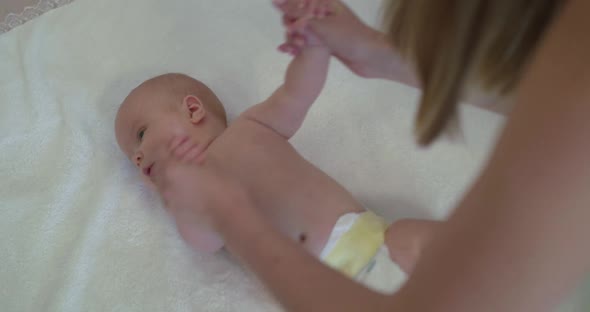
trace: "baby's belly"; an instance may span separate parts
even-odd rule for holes
[[[305,249],[314,255],[319,258],[320,255],[324,249],[331,235],[333,229],[335,225],[338,220],[342,215],[334,218],[332,218],[329,222],[325,222],[316,226],[312,228],[304,229],[295,232],[293,239],[301,245]]]
[[[365,209],[353,198],[351,194],[330,178],[326,176],[319,179],[309,178],[298,187],[292,187],[274,191],[274,195],[261,207],[277,226],[282,231],[304,247],[308,251],[317,256],[321,253],[329,238],[334,226],[340,217],[351,212],[361,212]]]
[[[319,256],[329,237],[338,219],[345,214],[352,212],[361,212],[365,210],[359,202],[355,200],[351,194],[337,183],[322,172],[319,174],[302,175],[299,184],[287,183],[281,186],[280,182],[274,181],[273,186],[269,185],[266,189],[271,190],[272,196],[267,197],[266,203],[261,207],[266,215],[272,218],[278,228],[313,254]]]
[[[363,207],[357,202],[349,192],[333,179],[305,159],[283,138],[265,128],[246,123],[239,133],[241,139],[232,148],[235,152],[222,154],[224,168],[242,182],[262,211],[276,227],[314,254],[319,255],[330,235],[332,229],[339,217],[350,212],[364,211]]]

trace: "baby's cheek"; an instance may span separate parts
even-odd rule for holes
[[[175,138],[184,137],[188,136],[189,132],[184,128],[182,120],[175,120],[173,119],[168,123],[166,128],[164,131],[164,137],[168,144],[172,142]]]
[[[150,133],[155,136],[152,137],[153,141],[152,144],[153,144],[152,148],[156,155],[156,161],[165,159],[169,155],[171,146],[175,138],[185,136],[187,132],[177,123],[162,123],[158,128],[152,130],[156,130],[156,133]]]

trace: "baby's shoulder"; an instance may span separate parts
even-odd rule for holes
[[[267,148],[276,149],[278,146],[291,145],[286,139],[267,126],[258,122],[254,119],[248,118],[247,116],[241,115],[233,121],[223,133],[216,139],[217,143],[217,148],[219,152],[224,154],[239,153],[247,153],[254,152],[251,148],[255,146],[257,151]]]
[[[284,140],[276,131],[267,125],[259,121],[246,111],[237,117],[230,125],[227,130],[233,135],[245,137],[246,136],[255,136],[261,139],[264,137],[280,137]]]
[[[258,138],[257,140],[261,142],[262,138],[260,135],[260,126],[241,116],[239,116],[228,125],[224,132],[215,139],[217,148],[221,150],[222,153],[228,153],[228,151],[239,149],[244,144],[249,144],[253,139]]]

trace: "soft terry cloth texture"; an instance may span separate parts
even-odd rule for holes
[[[206,256],[190,251],[179,238],[156,197],[141,186],[136,171],[117,148],[112,124],[118,105],[134,86],[153,75],[169,72],[185,72],[205,81],[218,93],[232,117],[268,96],[279,85],[289,58],[274,52],[282,37],[278,14],[272,10],[269,0],[100,0],[81,0],[51,12],[0,37],[0,238],[0,311],[275,311],[279,309],[252,275],[243,270],[228,255]],[[465,109],[464,136],[453,143],[443,141],[427,151],[416,150],[410,134],[417,91],[396,84],[358,79],[335,63],[328,85],[293,144],[308,158],[351,190],[364,204],[391,219],[406,216],[443,218],[482,164],[501,119],[495,115],[472,108]],[[378,0],[351,1],[364,18],[377,21]]]

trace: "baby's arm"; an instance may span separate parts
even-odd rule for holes
[[[199,252],[212,254],[220,250],[224,247],[224,243],[219,234],[201,224],[199,224],[193,220],[179,218],[175,216],[177,228],[181,237],[190,247]]]
[[[160,185],[164,184],[168,187],[163,189],[159,186],[158,190],[164,199],[165,204],[176,224],[179,233],[182,238],[190,247],[199,252],[206,253],[215,253],[224,247],[224,242],[218,233],[208,224],[207,220],[202,218],[199,212],[207,206],[217,206],[210,202],[210,198],[226,196],[222,187],[216,187],[217,193],[208,191],[201,193],[204,184],[211,185],[218,178],[212,170],[204,170],[198,165],[200,160],[200,153],[193,153],[198,145],[185,135],[173,139],[167,148],[168,158],[156,168],[155,179]],[[184,193],[183,192],[195,195],[191,197],[174,195]]]
[[[323,88],[326,80],[331,53],[329,49],[319,43],[314,44],[309,44],[298,54],[295,57],[289,66],[286,75],[284,84],[276,90],[270,98],[263,102],[253,107],[244,113],[245,117],[251,119],[272,129],[287,139],[291,138],[301,126],[310,107],[313,104]]]

